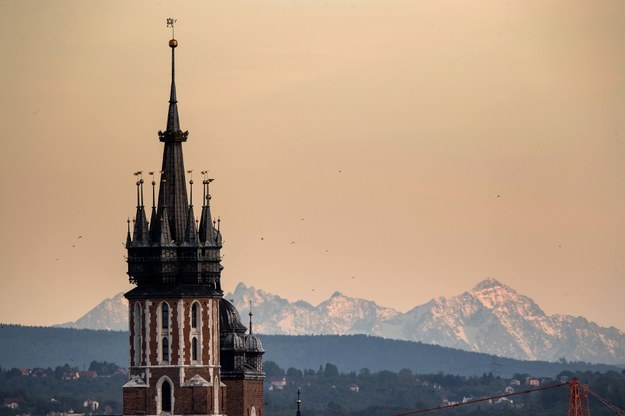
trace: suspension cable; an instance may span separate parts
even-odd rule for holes
[[[535,392],[540,391],[557,388],[569,385],[571,383],[560,383],[558,384],[532,389],[516,392],[500,395],[487,397],[478,399],[470,400],[460,403],[445,405],[432,408],[423,409],[392,415],[395,416],[406,416],[424,413],[452,408],[470,404],[514,396],[523,394],[527,394]]]
[[[590,394],[601,402],[607,406],[616,413],[620,415],[625,415],[625,411],[621,409],[612,403],[595,392],[589,388],[587,388],[588,393]]]

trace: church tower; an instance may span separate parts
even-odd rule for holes
[[[175,80],[175,52],[178,42],[172,37],[168,44],[171,49],[171,86],[166,129],[157,133],[163,145],[163,156],[156,200],[156,182],[152,171],[150,220],[148,221],[144,201],[144,182],[141,172],[137,172],[137,207],[132,227],[129,219],[126,243],[129,281],[137,286],[125,294],[129,304],[129,332],[130,378],[123,388],[123,415],[202,415],[263,416],[262,379],[262,346],[254,334],[243,335],[242,364],[248,374],[227,375],[228,381],[222,380],[221,351],[223,324],[236,326],[238,331],[247,329],[241,324],[234,306],[224,299],[221,287],[221,257],[222,239],[219,220],[214,221],[211,216],[209,185],[212,181],[203,171],[202,207],[199,219],[195,218],[193,203],[193,179],[186,183],[182,147],[189,133],[180,129]],[[238,382],[231,392],[228,384],[233,380]],[[168,26],[173,28],[174,19],[167,19]]]

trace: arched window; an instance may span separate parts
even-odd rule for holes
[[[164,380],[161,386],[161,412],[165,412],[172,413],[172,387],[168,380]]]
[[[192,349],[192,360],[194,361],[198,361],[198,345],[197,338],[193,336],[191,345]]]
[[[137,366],[141,365],[142,351],[142,309],[139,301],[135,303],[133,318],[134,320],[134,358],[134,365]]]
[[[168,304],[164,302],[162,305],[161,314],[161,326],[163,330],[168,330],[169,328],[169,308]]]
[[[163,337],[162,342],[162,360],[166,362],[170,361],[169,360],[169,341],[167,337]]]
[[[193,329],[197,329],[198,325],[198,316],[199,310],[197,302],[192,304],[191,313],[191,326]]]

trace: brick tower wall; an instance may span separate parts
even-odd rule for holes
[[[256,416],[264,416],[263,380],[224,380],[228,390],[228,399],[226,403],[226,414],[229,416],[251,416],[252,406],[255,410]]]

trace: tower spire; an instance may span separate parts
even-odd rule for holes
[[[174,36],[174,26],[177,20],[168,17],[167,22],[167,27],[171,27],[172,31],[172,39],[168,42],[171,49],[171,85],[168,116],[166,132],[175,133],[180,131],[179,117],[178,113],[175,80],[175,48],[177,47],[178,43]]]
[[[297,401],[296,399],[297,409],[296,416],[301,416],[301,411],[300,406],[302,402],[300,398],[300,390],[298,387],[297,396]]]
[[[144,245],[148,243],[148,225],[143,204],[143,185],[144,181],[142,178],[142,171],[138,171],[133,174],[141,178],[136,182],[137,190],[137,208],[135,217],[135,221],[132,240],[134,244]]]
[[[262,365],[263,348],[261,340],[253,333],[250,309],[250,334],[245,335],[246,329],[236,308],[224,299],[221,284],[222,238],[219,229],[220,220],[214,222],[211,213],[208,171],[202,171],[202,217],[197,221],[194,211],[193,192],[199,192],[191,171],[184,168],[183,146],[189,132],[181,131],[177,104],[175,53],[178,43],[174,36],[175,19],[169,18],[166,25],[172,32],[168,45],[171,50],[171,69],[166,62],[162,63],[165,74],[171,70],[171,85],[166,126],[158,135],[162,152],[162,168],[149,171],[152,195],[150,222],[147,221],[144,192],[150,184],[140,171],[136,172],[136,216],[127,220],[126,244],[129,282],[137,286],[124,295],[128,302],[129,353],[129,380],[123,387],[123,414],[133,416],[156,414],[174,414],[182,416],[207,415],[247,416],[264,413],[263,384],[265,377]]]
[[[187,228],[188,205],[182,147],[182,143],[187,140],[188,132],[181,131],[178,114],[175,81],[175,49],[178,45],[177,40],[173,38],[168,42],[172,52],[171,69],[172,73],[171,88],[167,121],[167,127],[165,131],[159,131],[159,140],[164,143],[163,162],[161,172],[161,185],[159,191],[157,217],[162,218],[163,214],[163,208],[167,206],[169,227],[172,241],[183,242]],[[176,19],[167,18],[167,26],[173,29]]]
[[[252,308],[252,302],[250,299],[249,303],[250,307],[249,316],[249,334],[253,334],[252,327],[252,315],[253,317]]]
[[[210,194],[209,185],[214,179],[208,177],[208,171],[203,171],[201,172],[204,176],[203,185],[203,202],[199,228],[199,236],[201,242],[208,246],[215,246],[219,245],[218,237],[218,233],[213,224],[210,205]]]

